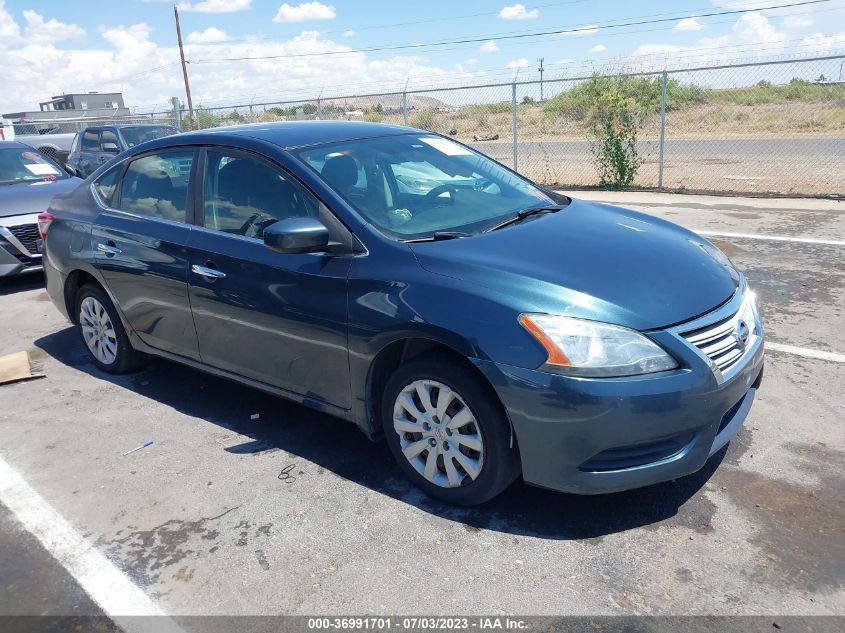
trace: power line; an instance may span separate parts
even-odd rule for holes
[[[680,16],[611,24],[582,26],[578,27],[529,33],[521,33],[509,35],[478,37],[454,40],[446,40],[437,42],[405,44],[340,51],[326,51],[319,53],[306,53],[235,57],[227,58],[191,60],[191,63],[215,63],[233,61],[268,60],[273,59],[315,57],[343,54],[395,50],[419,49],[419,48],[460,44],[519,39],[552,35],[576,34],[582,32],[591,32],[597,29],[610,29],[668,22],[691,17],[699,18],[741,14],[757,11],[769,10],[826,3],[833,0],[802,0],[804,1],[762,7],[700,13],[694,16],[688,14]]]

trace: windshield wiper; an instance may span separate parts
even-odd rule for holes
[[[497,230],[521,221],[529,217],[542,214],[554,213],[566,207],[562,205],[541,205],[539,206],[531,207],[521,210],[514,216],[484,231],[489,232]]]
[[[452,231],[437,231],[430,236],[419,238],[403,240],[406,243],[422,242],[435,241],[439,241],[469,237],[474,234],[464,232]]]

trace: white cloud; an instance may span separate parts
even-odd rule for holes
[[[465,61],[465,63],[468,65],[473,65],[477,64],[479,60],[476,58],[471,58]]]
[[[523,20],[536,19],[539,15],[539,9],[528,9],[522,4],[517,3],[516,5],[503,7],[498,14],[500,18],[508,20]]]
[[[57,42],[69,39],[80,39],[84,37],[85,31],[79,26],[72,24],[67,24],[60,22],[55,19],[46,20],[42,15],[32,10],[25,10],[23,13],[26,24],[25,31],[23,37],[29,44],[36,43]]]
[[[0,0],[0,43],[5,43],[10,40],[14,40],[18,38],[20,34],[20,27],[9,12],[5,9],[5,0]]]
[[[351,37],[355,36],[356,32],[355,31],[350,29],[350,30],[345,31],[343,34],[344,37]]]
[[[736,38],[744,43],[753,44],[774,44],[781,43],[786,40],[786,36],[783,32],[778,32],[765,15],[758,12],[752,12],[741,15],[732,28],[732,32]]]
[[[328,6],[316,1],[312,2],[307,2],[294,6],[285,3],[280,6],[276,15],[273,19],[274,22],[281,23],[292,23],[308,21],[329,20],[336,18],[336,12],[334,6]]]
[[[201,32],[191,32],[186,39],[187,43],[193,44],[214,43],[227,41],[229,38],[226,32],[215,27],[210,27]]]
[[[831,36],[826,36],[821,33],[817,33],[802,39],[802,44],[815,52],[823,52],[845,48],[845,31]]]
[[[413,55],[374,58],[347,45],[330,39],[317,31],[307,31],[287,40],[251,39],[208,44],[191,44],[189,73],[195,106],[225,103],[240,104],[311,96],[315,99],[325,85],[324,97],[364,90],[375,92],[401,89],[407,78],[411,78],[410,86],[427,86],[448,80],[469,83],[472,76],[452,66],[441,67]],[[0,39],[0,75],[3,83],[0,92],[0,113],[37,108],[37,103],[52,95],[67,91],[123,92],[127,105],[140,112],[163,111],[172,96],[185,98],[177,47],[166,37],[167,46],[153,41],[151,27],[143,23],[119,26],[110,25],[88,35],[91,45],[66,49],[60,42],[27,43],[22,36],[24,31],[22,18],[15,39]],[[277,58],[230,62],[197,63],[201,60],[260,56]],[[0,28],[13,35],[12,21],[3,19],[3,7],[0,3]],[[320,55],[329,52],[342,54]]]
[[[560,35],[574,37],[589,36],[594,35],[599,32],[599,27],[593,23],[588,25],[584,25],[576,28],[578,30],[568,30]]]
[[[632,67],[652,68],[668,64],[689,64],[704,65],[717,63],[727,63],[738,60],[749,61],[754,59],[793,53],[810,54],[838,50],[845,47],[845,32],[829,35],[818,33],[797,40],[775,26],[768,17],[759,12],[749,12],[738,17],[729,30],[719,37],[702,38],[693,46],[682,46],[651,43],[641,45],[634,50],[629,58]]]
[[[489,40],[480,46],[479,51],[486,53],[491,53],[495,52],[499,50],[499,48],[495,41]]]
[[[506,66],[508,68],[514,69],[517,68],[526,68],[529,64],[527,58],[519,58],[519,59],[508,62]]]
[[[229,13],[242,11],[251,9],[251,4],[252,0],[201,0],[197,2],[183,1],[178,3],[179,10],[185,12],[212,13]]]
[[[597,44],[589,49],[589,53],[596,53],[603,52],[607,50],[606,46],[602,44]]]
[[[803,16],[789,16],[783,19],[783,26],[787,28],[800,28],[812,25],[813,23],[813,19]]]
[[[704,24],[701,23],[697,17],[688,17],[679,21],[672,30],[680,32],[687,31],[697,31],[706,28]]]

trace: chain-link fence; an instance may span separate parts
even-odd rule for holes
[[[468,86],[341,96],[319,96],[301,100],[193,108],[193,120],[177,100],[157,113],[138,114],[120,123],[167,123],[186,129],[286,120],[341,119],[403,124],[447,135],[473,146],[541,183],[561,187],[628,186],[669,190],[841,196],[845,195],[845,54],[800,59],[636,72],[599,72],[581,77]],[[39,123],[84,128],[93,120]]]

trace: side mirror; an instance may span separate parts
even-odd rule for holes
[[[328,250],[329,240],[329,231],[319,220],[309,217],[295,217],[280,220],[264,229],[263,238],[265,246],[277,252],[286,254],[295,253],[324,252]]]
[[[78,177],[76,170],[70,167],[66,164],[65,164],[63,165],[62,166],[64,171],[69,175],[73,177]]]
[[[110,142],[105,142],[101,144],[101,151],[109,153],[119,153],[120,149],[116,143]]]

